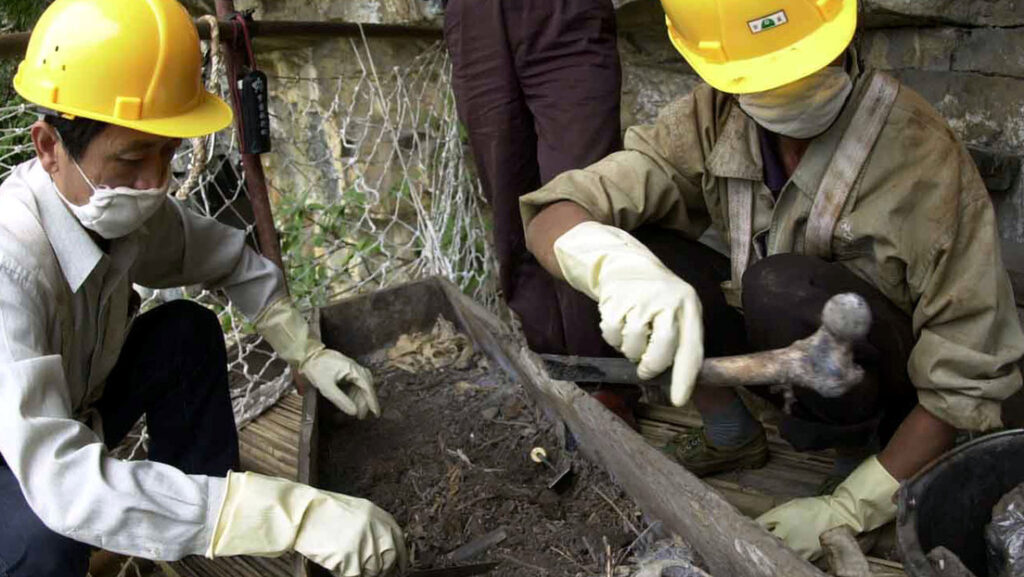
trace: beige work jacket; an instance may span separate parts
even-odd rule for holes
[[[907,367],[917,389],[920,403],[930,412],[958,428],[983,431],[1001,426],[1000,403],[1022,386],[1017,363],[1024,354],[1024,340],[1009,282],[1002,262],[993,207],[983,183],[967,151],[936,111],[914,91],[902,86],[880,136],[846,202],[833,233],[833,258],[875,286],[912,318],[916,342]],[[754,181],[753,226],[755,251],[761,256],[802,251],[808,215],[823,176],[865,90],[867,74],[863,74],[839,119],[827,132],[813,140],[796,171],[776,199],[763,182],[763,166],[756,124],[741,111],[733,98],[704,85],[666,107],[655,124],[628,129],[624,149],[585,169],[567,172],[520,201],[525,225],[545,206],[565,199],[585,207],[597,220],[629,230],[651,224],[677,230],[696,240],[711,227],[726,239],[729,235],[727,181],[732,178]]]
[[[166,464],[150,461],[127,461],[111,458],[99,434],[103,430],[94,404],[101,399],[108,376],[119,359],[134,316],[129,303],[133,284],[154,288],[200,285],[211,290],[222,289],[250,320],[286,294],[283,274],[274,264],[246,246],[245,232],[196,214],[172,197],[133,234],[111,241],[105,253],[61,201],[54,183],[37,159],[19,165],[0,186],[0,453],[19,483],[27,503],[48,528],[66,537],[114,552],[160,560],[175,560],[187,555],[203,555],[208,549],[225,491],[224,478],[188,474]]]

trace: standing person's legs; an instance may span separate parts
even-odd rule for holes
[[[519,197],[540,187],[540,177],[536,153],[537,141],[533,117],[526,105],[516,74],[507,34],[502,0],[449,0],[445,13],[445,38],[453,63],[453,86],[460,118],[467,129],[478,173],[493,210],[495,250],[500,264],[500,284],[507,302],[520,319],[528,344],[538,352],[563,353],[565,349],[554,279],[540,266],[527,249],[518,203]]]
[[[113,447],[120,443],[141,416],[145,413],[149,438],[149,459],[176,467],[186,473],[224,477],[229,470],[238,468],[238,438],[230,400],[224,334],[215,313],[191,301],[175,301],[156,308],[138,317],[131,328],[118,361],[108,379],[103,397],[97,405],[102,417],[106,445]]]
[[[505,5],[510,41],[514,49],[516,70],[529,108],[532,113],[537,137],[537,159],[543,184],[565,171],[584,168],[621,148],[620,108],[621,88],[621,70],[618,52],[615,13],[611,0],[507,0]],[[556,286],[568,353],[591,356],[614,355],[615,351],[586,328],[600,321],[596,303],[564,282],[557,282]]]

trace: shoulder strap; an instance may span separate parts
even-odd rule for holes
[[[728,178],[727,183],[730,252],[731,270],[731,281],[722,286],[727,300],[731,305],[739,307],[743,275],[750,263],[752,256],[753,198],[754,192],[753,181],[736,178]]]
[[[738,286],[742,276],[750,263],[753,219],[753,181],[735,178],[729,178],[727,183],[729,220],[730,226],[730,253],[733,282]]]
[[[835,154],[823,177],[810,212],[805,238],[804,253],[830,260],[832,256],[831,246],[833,233],[847,199],[871,152],[885,124],[899,92],[899,83],[889,75],[875,71],[873,76],[853,118],[843,135]]]

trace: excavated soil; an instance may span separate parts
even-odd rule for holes
[[[368,498],[393,514],[405,529],[415,568],[434,568],[489,561],[502,562],[490,575],[497,577],[533,575],[562,576],[634,574],[638,557],[658,533],[604,472],[562,447],[553,426],[539,414],[520,385],[492,366],[449,326],[438,325],[432,334],[403,337],[395,347],[360,360],[374,371],[383,417],[360,422],[336,412],[321,418],[318,485],[330,490]],[[528,458],[533,447],[545,447],[556,468],[571,460],[575,476],[571,487],[560,495],[546,488],[555,473]],[[478,556],[454,561],[449,553],[483,535],[503,529],[508,537]]]

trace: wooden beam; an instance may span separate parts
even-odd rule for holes
[[[379,24],[365,24],[344,22],[268,21],[255,21],[250,24],[250,33],[251,37],[272,38],[305,37],[310,38],[341,38],[365,36],[369,38],[391,38],[440,40],[443,35],[440,29],[418,26],[410,26]],[[31,35],[28,31],[16,33],[0,34],[0,59],[11,58],[22,59]],[[222,17],[220,25],[222,38],[232,38],[233,26]],[[210,37],[209,26],[204,22],[197,21],[196,26],[202,39],[207,41]]]
[[[734,577],[825,577],[824,573],[795,554],[751,519],[742,515],[712,488],[660,452],[594,399],[572,383],[550,380],[543,370],[541,361],[531,352],[514,348],[516,341],[495,330],[491,315],[446,283],[444,287],[453,303],[461,328],[504,370],[522,384],[544,409],[564,421],[575,436],[581,449],[588,458],[605,469],[630,497],[651,517],[662,522],[667,530],[679,535],[698,552],[712,574]]]
[[[30,33],[25,32],[0,34],[0,59],[7,58],[22,58],[29,41]]]
[[[649,515],[662,521],[666,528],[678,534],[701,554],[712,574],[742,577],[766,577],[780,575],[795,577],[822,577],[822,572],[797,556],[750,519],[740,514],[717,492],[651,446],[598,402],[571,383],[545,380],[541,371],[535,367],[533,380],[579,440],[581,449],[593,460],[601,465]]]

